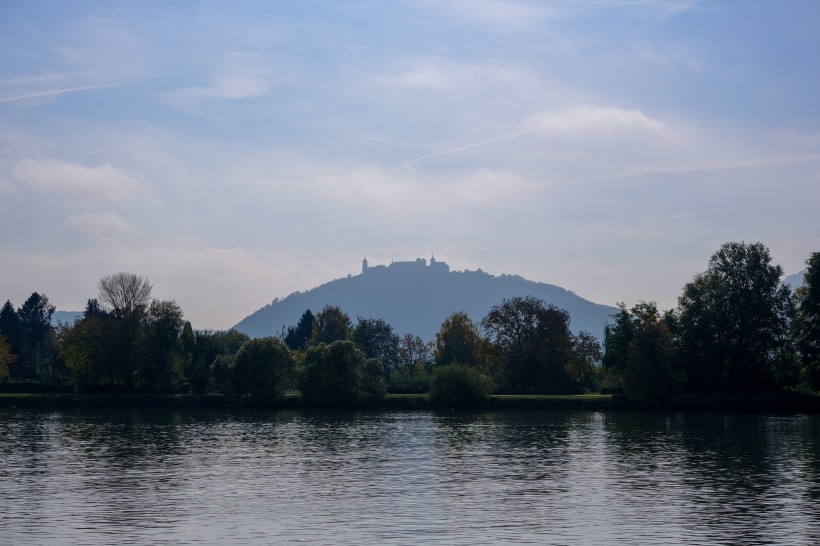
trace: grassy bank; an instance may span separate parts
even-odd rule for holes
[[[652,404],[631,401],[621,395],[494,395],[474,409],[487,411],[510,410],[646,411],[743,411],[766,412],[820,413],[820,395],[789,393],[755,395],[697,395],[677,396]],[[164,395],[130,394],[113,395],[103,394],[29,393],[0,393],[0,408],[178,408],[196,408],[209,409],[234,407],[221,395]],[[430,409],[426,394],[390,394],[383,400],[371,405],[366,409],[391,410],[423,410]],[[291,393],[282,406],[289,409],[300,409],[302,405],[297,395]]]
[[[109,408],[113,407],[138,408],[224,408],[230,407],[222,395],[170,395],[124,394],[120,395],[96,394],[34,393],[0,393],[0,408],[19,408],[23,407],[40,408]]]

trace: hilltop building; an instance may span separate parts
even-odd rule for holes
[[[415,272],[420,273],[424,272],[437,273],[449,273],[450,269],[448,264],[444,262],[436,260],[434,256],[430,259],[429,267],[425,258],[418,258],[413,261],[393,261],[387,266],[383,265],[369,266],[368,260],[365,256],[362,262],[362,275],[383,271],[400,272],[412,273]]]

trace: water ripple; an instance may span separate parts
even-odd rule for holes
[[[276,413],[140,412],[0,412],[0,537],[12,544],[254,544],[287,543],[326,544],[820,544],[820,421],[819,417],[716,414],[517,412],[513,413],[280,412]]]

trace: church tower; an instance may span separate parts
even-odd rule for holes
[[[363,274],[367,271],[368,267],[368,262],[366,256],[365,256],[362,263],[362,274]]]

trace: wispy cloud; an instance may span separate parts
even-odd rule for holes
[[[532,3],[510,0],[451,0],[447,2],[441,2],[426,0],[421,0],[420,5],[428,5],[437,10],[445,10],[473,23],[479,23],[487,27],[512,30],[520,27],[534,25],[540,20],[551,15],[552,11],[541,3]]]
[[[597,142],[642,136],[652,136],[661,137],[672,134],[671,130],[661,122],[646,115],[640,110],[593,106],[578,106],[554,111],[542,112],[528,117],[515,130],[478,141],[426,154],[408,162],[412,165],[431,158],[461,153],[476,148],[488,146],[528,135],[536,135],[541,137],[569,141]]]
[[[481,63],[454,62],[450,60],[438,58],[415,58],[397,62],[391,62],[390,70],[370,77],[374,84],[378,86],[400,89],[442,91],[460,91],[479,88],[485,90],[530,85],[534,84],[531,74],[525,70],[506,66]]]
[[[0,97],[0,103],[29,100],[46,97],[52,97],[71,93],[117,87],[122,83],[113,83],[111,84],[103,84],[74,87],[31,92],[7,97]]]
[[[635,8],[650,9],[654,12],[666,15],[675,15],[690,10],[699,4],[701,0],[594,0],[578,3],[572,2],[575,9],[591,10],[602,9]]]

